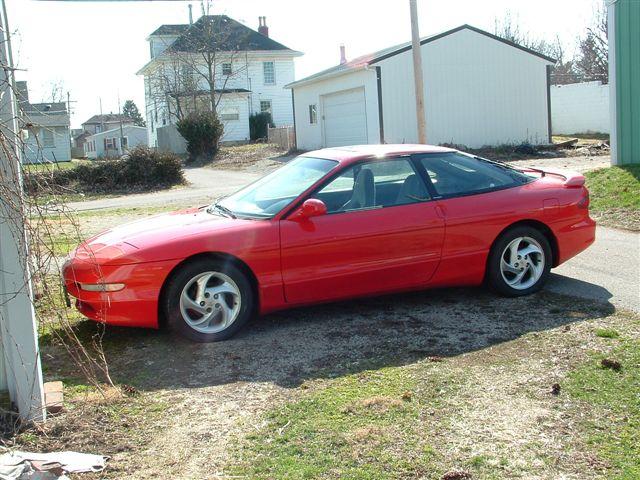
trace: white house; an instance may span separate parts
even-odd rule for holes
[[[107,158],[118,158],[131,149],[137,146],[143,145],[144,146],[148,145],[147,134],[147,128],[131,125],[125,125],[121,128],[119,127],[109,130],[91,135],[86,138],[84,144],[84,152],[86,157],[90,159]]]
[[[471,26],[464,25],[440,34],[424,38],[420,41],[424,74],[427,139],[430,144],[456,144],[474,148],[490,145],[530,143],[541,144],[550,141],[551,130],[549,88],[549,71],[556,60]],[[297,145],[302,150],[353,144],[396,143],[414,143],[418,141],[411,43],[405,43],[352,60],[287,85],[293,91]]]
[[[162,25],[148,37],[151,60],[137,73],[144,76],[147,124],[150,145],[161,148],[157,129],[174,125],[179,118],[199,108],[209,109],[212,102],[211,88],[219,117],[226,127],[222,141],[245,141],[250,139],[249,115],[259,112],[270,112],[275,125],[282,126],[294,125],[291,94],[283,87],[294,80],[294,58],[303,54],[287,47],[270,38],[265,17],[261,17],[258,32],[224,15],[201,16],[194,24],[178,25]],[[172,135],[160,135],[161,139]]]
[[[70,118],[66,103],[62,102],[40,103],[30,103],[28,94],[27,83],[23,81],[16,82],[19,113],[19,127],[22,133],[22,157],[24,163],[55,162],[65,162],[71,160]]]

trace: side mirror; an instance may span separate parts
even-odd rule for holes
[[[288,219],[299,221],[297,220],[303,220],[327,214],[327,208],[324,202],[318,199],[307,199]]]

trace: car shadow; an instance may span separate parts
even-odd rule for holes
[[[603,287],[595,284],[552,272],[546,285],[546,290],[565,295],[569,295],[602,303],[609,303],[613,295],[610,291]]]
[[[159,331],[106,327],[103,342],[112,378],[117,383],[129,384],[143,390],[196,388],[238,382],[271,382],[284,387],[297,387],[307,379],[332,378],[365,370],[410,364],[430,357],[448,357],[475,351],[516,339],[530,332],[539,332],[607,315],[616,309],[609,303],[583,300],[546,291],[522,298],[503,298],[481,289],[455,288],[382,296],[284,311],[257,319],[228,341],[211,344],[196,344]],[[80,336],[91,335],[103,327],[89,321],[79,324]],[[58,365],[48,371],[48,376],[74,376],[70,366]]]

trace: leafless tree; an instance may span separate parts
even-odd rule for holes
[[[585,35],[579,38],[578,47],[578,53],[575,62],[575,68],[582,81],[588,81],[599,80],[604,83],[608,83],[608,22],[607,13],[605,7],[601,6],[595,10],[592,24],[586,30]]]
[[[232,20],[225,16],[202,16],[196,23],[195,23],[163,53],[160,64],[154,73],[150,75],[150,86],[152,101],[165,107],[169,116],[178,121],[191,112],[206,110],[216,112],[223,97],[230,87],[242,82],[237,81],[247,76],[247,58],[240,48],[244,39]]]
[[[494,18],[494,33],[500,37],[522,46],[543,54],[556,60],[552,75],[552,82],[555,84],[565,84],[578,82],[578,78],[575,72],[575,61],[566,58],[565,50],[558,35],[551,42],[546,39],[537,38],[528,32],[522,30],[519,24],[518,19],[513,17],[510,11],[507,11],[503,19]]]

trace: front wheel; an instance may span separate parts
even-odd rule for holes
[[[230,338],[247,322],[254,312],[254,295],[250,284],[243,272],[231,263],[212,260],[199,260],[182,266],[171,278],[166,287],[163,299],[164,313],[168,328],[196,342],[211,342],[224,340]]]
[[[539,291],[547,281],[553,261],[549,241],[540,231],[532,227],[516,227],[502,234],[493,246],[489,256],[487,277],[489,285],[498,292],[507,296],[522,296]]]

